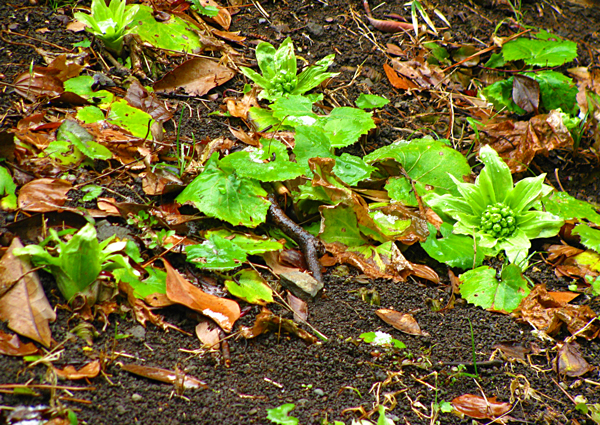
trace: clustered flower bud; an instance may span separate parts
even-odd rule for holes
[[[294,80],[295,76],[288,75],[283,73],[279,73],[273,78],[272,82],[273,86],[277,92],[284,93],[290,93],[294,90],[295,86],[295,82]]]
[[[516,228],[516,220],[513,212],[511,208],[501,203],[497,203],[488,206],[481,216],[480,226],[481,230],[492,236],[497,238],[508,237],[512,235]]]

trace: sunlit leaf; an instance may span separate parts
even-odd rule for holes
[[[289,403],[272,409],[267,409],[267,418],[273,423],[280,425],[298,425],[299,421],[297,418],[288,416],[289,412],[290,412],[295,408],[294,404]]]
[[[198,267],[203,269],[220,270],[228,270],[233,269],[241,265],[246,259],[246,252],[237,245],[228,239],[216,234],[213,234],[209,236],[207,241],[197,245],[190,245],[186,247],[187,260],[191,262]]]
[[[443,223],[440,229],[443,238],[438,239],[436,235],[436,229],[433,225],[428,224],[430,234],[426,242],[420,244],[429,256],[452,267],[457,267],[463,269],[469,269],[477,267],[482,264],[484,257],[484,250],[475,248],[476,241],[472,237],[452,233],[453,227],[447,223]]]
[[[245,269],[233,275],[233,280],[226,280],[225,285],[227,289],[231,294],[252,304],[264,305],[273,301],[272,289],[268,286],[266,282],[259,273],[252,269]]]

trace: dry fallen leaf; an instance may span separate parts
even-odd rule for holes
[[[477,419],[496,419],[510,411],[512,407],[510,403],[496,401],[496,397],[485,398],[478,396],[469,394],[465,394],[452,400],[452,405],[455,410],[469,417]]]
[[[557,334],[564,324],[572,335],[576,334],[589,340],[596,338],[600,333],[600,324],[598,326],[597,315],[588,305],[571,305],[561,301],[558,301],[547,292],[544,285],[536,285],[527,297],[522,300],[518,307],[511,313],[519,320],[530,324],[537,329],[543,331],[552,336]]]
[[[394,88],[405,90],[417,88],[419,87],[411,81],[397,74],[392,67],[387,64],[384,64],[383,67],[386,75],[388,79]]]
[[[506,120],[496,123],[489,123],[479,129],[481,144],[488,144],[496,150],[508,165],[512,173],[524,172],[537,154],[547,155],[550,150],[573,146],[574,141],[569,131],[564,124],[559,111],[553,110],[549,114],[537,115],[533,117],[528,121],[520,121]]]
[[[22,344],[20,340],[17,335],[11,335],[4,332],[0,330],[0,354],[11,356],[26,356],[35,354],[38,352],[38,348],[32,343]]]
[[[6,321],[10,329],[20,334],[49,347],[52,341],[51,332],[48,322],[56,320],[56,315],[46,297],[38,276],[36,272],[31,272],[32,268],[29,260],[25,257],[15,257],[13,253],[14,249],[24,247],[16,236],[0,261],[0,275],[3,291],[0,295],[0,320]]]
[[[240,334],[245,338],[250,339],[260,335],[269,331],[278,332],[286,332],[296,336],[303,340],[306,343],[310,345],[318,342],[318,339],[304,330],[299,328],[292,320],[282,318],[274,314],[266,308],[264,308],[257,316],[253,327],[242,327]]]
[[[172,93],[181,87],[187,94],[198,96],[202,96],[213,88],[222,84],[228,81],[235,75],[235,71],[227,67],[220,65],[215,61],[205,58],[194,58],[183,63],[154,84],[154,91],[161,93]]]
[[[196,335],[202,344],[204,348],[213,349],[219,349],[221,337],[220,336],[220,332],[217,326],[213,322],[208,319],[202,319],[196,326],[195,331]]]
[[[400,331],[411,335],[430,336],[430,334],[421,330],[419,325],[412,315],[407,313],[403,313],[389,309],[380,309],[376,311],[376,315],[389,325]]]
[[[192,376],[184,374],[178,371],[174,371],[160,368],[151,367],[132,364],[120,364],[121,368],[126,371],[142,377],[180,386],[184,389],[195,389],[199,388],[203,389],[207,389],[208,387],[205,383]]]
[[[186,280],[182,275],[165,261],[165,267],[167,272],[166,285],[166,292],[169,299],[174,302],[185,306],[206,316],[211,318],[226,332],[231,332],[234,323],[240,316],[240,309],[238,303],[232,300],[211,295],[206,293]]]
[[[95,378],[100,372],[100,360],[94,360],[84,366],[78,370],[72,365],[68,365],[63,369],[53,368],[58,377],[65,379],[74,380],[89,378]]]
[[[59,210],[63,206],[67,199],[67,194],[72,186],[70,182],[60,179],[42,178],[30,182],[24,185],[20,190],[18,196],[18,205],[20,209],[32,212],[47,212]]]
[[[595,369],[595,368],[588,363],[582,356],[578,348],[578,345],[574,343],[559,343],[555,366],[556,371],[560,374],[572,377],[577,377],[582,376]]]

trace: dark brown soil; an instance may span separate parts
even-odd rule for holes
[[[65,343],[54,367],[79,366],[95,358],[106,359],[104,374],[89,382],[67,382],[71,385],[89,387],[86,391],[49,393],[42,391],[38,397],[0,393],[1,421],[12,407],[54,403],[53,407],[73,409],[82,424],[267,424],[266,410],[289,402],[297,405],[291,414],[303,424],[319,424],[337,420],[347,424],[360,416],[357,406],[369,412],[380,402],[391,408],[387,415],[399,424],[454,424],[471,422],[449,414],[432,415],[432,405],[465,394],[485,395],[503,401],[518,400],[510,416],[522,423],[557,424],[592,424],[576,409],[572,398],[582,394],[591,403],[600,403],[600,343],[579,340],[584,358],[597,369],[582,379],[560,377],[553,371],[554,345],[537,338],[528,326],[517,323],[512,317],[485,311],[458,299],[454,308],[442,313],[432,311],[432,303],[446,304],[449,298],[447,267],[432,264],[445,282],[436,286],[412,279],[400,284],[379,280],[363,280],[355,270],[339,267],[327,271],[324,295],[310,305],[309,322],[329,340],[309,347],[292,335],[271,333],[252,340],[229,339],[231,366],[201,350],[197,337],[138,324],[130,313],[111,314],[105,331],[101,322],[93,323],[99,334],[91,347],[78,337]],[[254,7],[246,7],[233,17],[232,30],[249,37],[242,51],[253,59],[251,48],[258,37],[277,42],[289,34],[306,59],[313,62],[335,51],[339,83],[348,84],[360,64],[365,69],[350,88],[337,92],[340,104],[350,103],[363,91],[385,96],[392,101],[380,114],[380,132],[363,147],[366,152],[390,141],[411,135],[406,129],[423,134],[446,134],[447,112],[424,93],[418,100],[391,88],[381,69],[387,58],[378,47],[390,42],[402,44],[402,36],[373,32],[378,44],[372,43],[351,17],[354,11],[364,20],[361,0],[289,1],[261,2],[271,19],[269,24]],[[40,40],[68,48],[86,36],[66,31],[62,16],[71,16],[70,7],[53,10],[48,6],[5,0],[0,5],[0,81],[11,82],[15,75],[28,70],[30,63],[44,64],[33,45],[58,52],[58,48],[35,41]],[[598,65],[600,9],[566,2],[538,1],[523,3],[524,23],[547,29],[579,43],[581,66]],[[510,8],[454,0],[437,5],[453,26],[448,31],[454,44],[487,42],[498,23],[505,19],[501,35],[515,28]],[[599,175],[590,173],[592,166],[568,155],[566,161],[554,155],[537,163],[555,185],[554,168],[558,168],[563,187],[574,196],[597,201]],[[244,79],[240,76],[215,91],[220,97],[213,101],[186,100],[199,117],[185,120],[181,136],[195,135],[196,139],[229,135],[226,120],[207,114],[219,108],[224,90],[241,89]],[[172,386],[140,378],[120,369],[119,362],[176,369],[203,380],[209,388],[176,394]],[[411,313],[430,337],[407,336],[383,323],[375,314],[377,307],[364,302],[358,292],[362,288],[378,291],[383,307]],[[0,384],[45,383],[47,366],[40,364],[30,369],[20,358],[0,356]],[[361,333],[381,330],[404,342],[408,348],[395,353],[367,345],[357,338]],[[534,284],[545,283],[551,290],[565,289],[571,281],[556,278],[552,269],[542,262],[527,273]],[[523,362],[504,360],[493,348],[495,344],[514,340],[536,352]],[[22,116],[15,104],[20,98],[6,89],[0,97],[2,127],[11,129]],[[180,307],[158,311],[170,323],[193,336],[196,321]],[[58,319],[52,326],[53,338],[59,343],[70,337],[69,331],[79,322],[66,309],[57,309]],[[374,12],[378,18],[393,12],[409,17],[402,0],[386,2]],[[64,305],[50,275],[43,274],[46,292],[53,306]],[[414,246],[404,253],[412,262],[423,263],[428,256]],[[479,367],[477,379],[458,372],[456,366],[461,362],[472,375],[474,354]],[[250,326],[260,309],[254,306],[238,325]],[[423,124],[428,115],[440,116],[435,126]],[[532,388],[528,397],[518,393],[519,385]],[[292,317],[283,307],[272,306],[275,313]],[[129,334],[129,339],[115,339],[115,334]],[[590,307],[600,312],[597,299]],[[486,364],[493,357],[501,361]],[[49,32],[35,32],[46,27]]]

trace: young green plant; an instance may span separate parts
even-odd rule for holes
[[[477,239],[478,246],[484,249],[487,256],[495,256],[504,250],[510,262],[525,268],[531,239],[555,236],[565,222],[555,215],[535,209],[540,207],[539,201],[551,192],[552,188],[542,183],[546,174],[535,177],[525,178],[514,185],[510,169],[493,148],[485,145],[480,149],[480,159],[485,165],[474,184],[461,182],[450,174],[461,196],[430,194],[425,197],[426,203],[453,224],[453,233],[469,235]]]
[[[105,0],[93,0],[91,7],[91,14],[87,14],[80,12],[74,13],[75,19],[87,25],[86,30],[102,40],[106,48],[120,56],[123,49],[123,40],[124,36],[132,32],[134,19],[139,9],[139,5],[126,5],[126,0],[111,0],[107,7]]]
[[[292,41],[289,37],[284,40],[278,50],[268,42],[261,42],[256,49],[256,57],[262,75],[247,67],[241,67],[241,72],[263,89],[257,98],[272,101],[288,95],[301,95],[316,87],[325,80],[338,75],[338,73],[327,72],[327,68],[333,64],[335,55],[331,54],[320,60],[314,65],[308,67],[297,75],[297,61]]]

